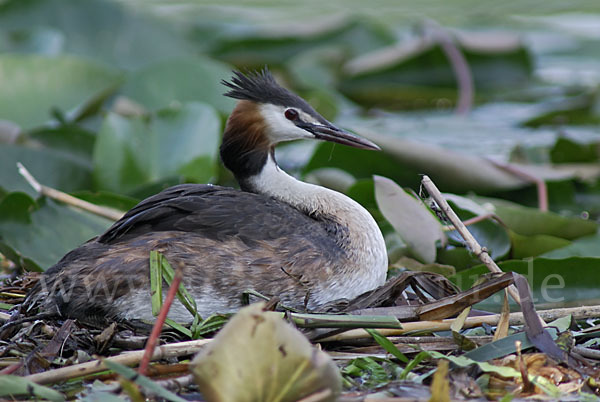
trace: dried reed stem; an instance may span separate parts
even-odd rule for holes
[[[18,161],[17,166],[19,172],[34,189],[38,193],[47,197],[75,207],[108,219],[116,221],[122,217],[124,213],[114,209],[106,207],[102,207],[80,199],[50,187],[45,186],[39,183],[25,167]]]

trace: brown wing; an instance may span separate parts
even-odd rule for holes
[[[286,204],[266,196],[218,186],[194,184],[184,184],[169,188],[158,194],[144,200],[128,212],[102,235],[97,238],[98,243],[115,244],[151,232],[173,231],[194,233],[218,241],[224,241],[231,237],[235,237],[252,246],[256,241],[271,240],[282,238],[300,237],[312,240],[316,247],[336,250],[335,238],[330,233],[336,228],[329,222],[318,217],[314,218]]]

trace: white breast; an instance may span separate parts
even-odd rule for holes
[[[330,294],[331,299],[340,298],[353,298],[365,292],[382,285],[385,281],[388,262],[386,247],[382,234],[376,222],[367,210],[358,203],[345,195],[329,189],[297,180],[280,169],[270,155],[268,160],[260,174],[250,179],[250,183],[256,191],[273,197],[309,213],[316,212],[336,217],[339,222],[348,229],[348,244],[347,251],[350,257],[344,275],[338,275],[331,281],[323,283],[323,287],[327,287],[327,291],[322,294]],[[319,303],[331,300],[314,300]],[[318,298],[316,292],[312,294]]]

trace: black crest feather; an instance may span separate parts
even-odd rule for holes
[[[221,83],[231,89],[223,95],[233,98],[243,100],[247,100],[260,103],[265,103],[288,107],[294,107],[302,110],[320,120],[323,119],[306,101],[294,93],[279,85],[266,66],[262,70],[258,71],[249,72],[245,74],[239,71],[233,71],[234,75],[230,81],[221,80]]]

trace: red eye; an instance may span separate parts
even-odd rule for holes
[[[284,113],[285,117],[289,120],[294,120],[298,118],[298,112],[294,109],[293,109],[289,108],[291,109],[286,109]]]

